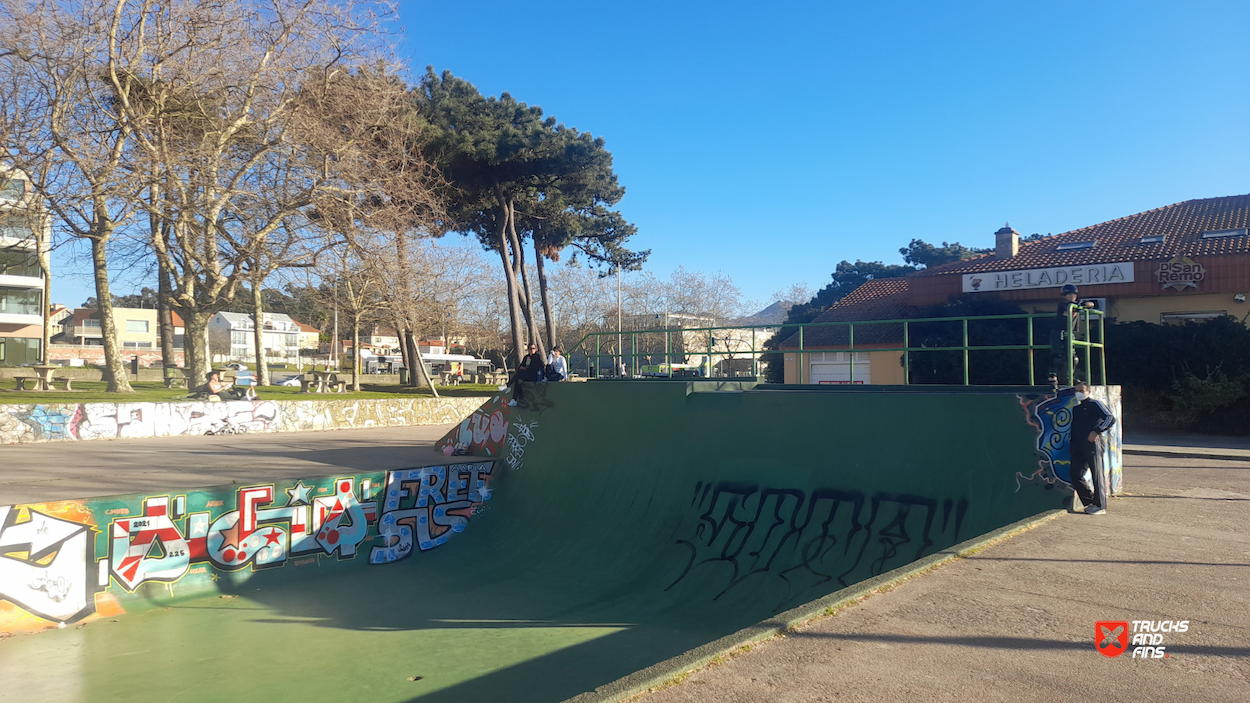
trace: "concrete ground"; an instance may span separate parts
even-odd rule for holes
[[[1019,536],[904,583],[897,588],[689,676],[683,683],[642,696],[639,703],[671,703],[679,701],[971,701],[1250,701],[1250,503],[1250,461],[1126,455],[1124,498],[1113,500],[1109,512],[1101,516],[1067,514]],[[1187,633],[1162,636],[1168,659],[1133,660],[1130,651],[1114,659],[1101,656],[1094,648],[1095,621],[1189,620]]]
[[[0,446],[0,505],[6,505],[200,487],[270,479],[390,470],[448,461],[433,445],[455,425],[442,425],[218,436],[183,436],[156,438],[37,443]]]

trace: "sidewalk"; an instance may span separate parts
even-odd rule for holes
[[[662,703],[706,701],[932,701],[1245,701],[1250,685],[1250,539],[1244,527],[1250,517],[1250,462],[1130,455],[1126,457],[1125,494],[1102,516],[1066,514],[1012,539],[908,581],[889,591],[685,678],[683,683],[642,696],[637,703]],[[1189,620],[1187,633],[1163,636],[1167,659],[1106,658],[1093,647],[1096,621]]]
[[[1129,432],[1125,438],[1123,452],[1128,455],[1137,455],[1185,458],[1242,460],[1250,460],[1250,437],[1227,437],[1206,435]]]

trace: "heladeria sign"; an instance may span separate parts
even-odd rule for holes
[[[1131,283],[1134,279],[1134,267],[1132,262],[1115,263],[997,272],[967,274],[963,275],[963,292],[994,292],[1061,287],[1067,284],[1084,285],[1097,285]]]

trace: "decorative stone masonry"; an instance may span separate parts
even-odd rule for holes
[[[227,402],[44,403],[0,405],[0,445],[30,442],[199,435],[227,424],[244,427],[249,432],[276,432],[443,424],[461,421],[485,402],[487,397],[443,398],[231,401]]]

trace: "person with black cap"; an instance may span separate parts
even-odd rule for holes
[[[1065,358],[1067,351],[1067,344],[1070,337],[1078,332],[1079,308],[1094,308],[1093,302],[1088,301],[1083,304],[1077,304],[1078,290],[1075,285],[1067,284],[1061,289],[1061,300],[1057,309],[1055,323],[1050,336],[1051,349],[1048,380],[1051,385],[1057,388],[1059,382],[1058,373],[1065,369]],[[1074,350],[1073,368],[1077,369],[1080,365],[1079,353]]]

